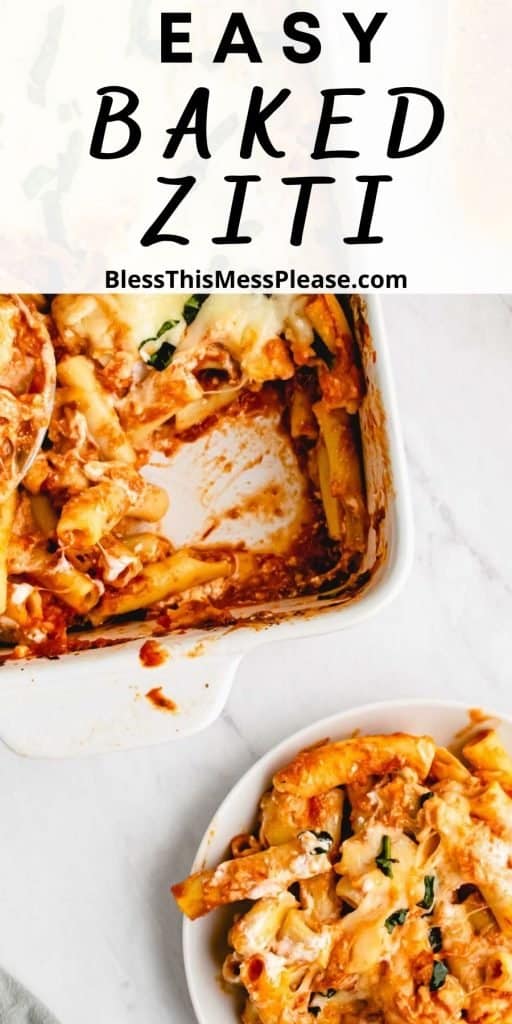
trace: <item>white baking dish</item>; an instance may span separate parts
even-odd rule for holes
[[[138,655],[143,641],[150,634],[151,626],[140,622],[100,631],[103,637],[119,639],[118,645],[62,656],[58,661],[39,659],[22,663],[6,663],[0,673],[0,736],[14,751],[31,756],[66,756],[148,745],[184,737],[205,728],[220,714],[226,702],[241,658],[258,644],[272,640],[334,632],[363,621],[395,596],[408,573],[412,551],[412,524],[403,453],[381,310],[375,299],[368,298],[367,313],[373,345],[363,353],[370,394],[361,415],[364,456],[370,500],[386,506],[380,534],[385,543],[385,556],[366,587],[351,600],[346,597],[315,598],[263,608],[250,624],[187,632],[159,640],[169,653],[169,659],[157,667],[145,668]],[[178,706],[175,712],[157,707],[146,695],[157,688]]]

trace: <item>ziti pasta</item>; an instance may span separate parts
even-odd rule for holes
[[[233,839],[230,858],[216,868],[199,871],[171,888],[181,911],[193,920],[221,905],[240,903],[227,936],[229,951],[223,966],[223,980],[243,995],[242,1024],[431,1024],[511,1024],[512,1015],[512,761],[494,730],[483,730],[466,743],[459,758],[427,737],[400,734],[367,736],[322,744],[302,752],[274,775],[272,788],[262,796],[255,832]]]
[[[43,446],[15,494],[0,506],[0,640],[15,645],[14,655],[57,654],[86,643],[83,630],[102,627],[122,616],[150,617],[165,631],[178,622],[229,621],[229,608],[284,597],[299,597],[357,581],[367,548],[369,521],[360,439],[359,415],[366,385],[349,315],[333,296],[197,295],[61,295],[52,298],[3,296],[0,303],[0,400],[13,405],[13,416],[0,419],[0,440],[6,453],[23,433],[21,424],[38,412],[28,398],[20,403],[15,394],[20,380],[34,374],[34,356],[40,336],[51,337],[57,365],[57,384],[51,421]],[[181,499],[149,481],[145,473],[155,459],[162,463],[180,447],[242,415],[249,417],[272,409],[306,485],[308,517],[286,546],[267,554],[245,551],[238,545],[174,548],[161,525],[170,503]]]

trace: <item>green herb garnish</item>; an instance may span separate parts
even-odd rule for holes
[[[391,934],[396,926],[403,926],[409,912],[407,908],[403,908],[393,913],[385,920],[385,927],[389,934]]]
[[[392,864],[399,862],[391,857],[391,840],[389,836],[383,836],[380,850],[376,858],[376,864],[380,871],[389,878],[393,878]]]
[[[180,320],[170,320],[163,323],[154,337],[147,338],[142,341],[139,346],[139,350],[145,363],[160,372],[167,368],[170,364],[177,347],[168,341],[163,341],[159,346],[155,348],[155,343],[176,326]]]
[[[442,933],[441,928],[437,927],[432,927],[429,932],[428,936],[430,945],[434,953],[438,953],[441,952],[443,945]]]
[[[171,330],[179,323],[179,320],[170,320],[164,322],[158,331],[156,337],[158,339]]]
[[[444,986],[449,971],[447,965],[442,961],[436,961],[433,966],[433,968],[429,987],[432,992],[437,991]]]
[[[166,369],[170,364],[176,350],[176,346],[164,341],[156,352],[147,360],[147,364],[156,370],[160,372]]]
[[[423,808],[424,804],[428,801],[434,797],[434,793],[430,792],[427,792],[420,797],[419,806],[421,808]]]
[[[316,331],[314,331],[314,340],[312,346],[315,353],[327,366],[330,371],[333,367],[335,362],[335,354],[333,354],[327,345]]]
[[[185,304],[183,314],[185,320],[188,326],[193,322],[203,304],[209,296],[208,294],[195,294],[190,297]]]
[[[424,898],[416,905],[419,907],[428,911],[431,910],[434,903],[435,893],[435,876],[424,876]]]
[[[458,904],[462,904],[473,894],[478,891],[476,886],[470,883],[466,883],[459,887],[456,893],[456,899]]]

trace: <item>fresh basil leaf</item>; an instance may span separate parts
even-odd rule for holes
[[[456,894],[456,899],[458,904],[462,904],[473,894],[478,891],[477,887],[471,883],[465,883],[458,888]]]
[[[171,330],[179,323],[179,320],[170,320],[164,322],[158,331],[156,337],[158,339]]]
[[[168,342],[164,341],[156,352],[150,356],[146,363],[152,367],[152,368],[160,372],[166,369],[172,361],[176,348],[177,347]]]
[[[436,961],[433,966],[432,974],[429,987],[432,992],[438,991],[440,989],[444,986],[449,971],[447,965],[442,961]]]
[[[416,905],[419,907],[428,911],[431,910],[434,903],[435,895],[435,883],[436,881],[435,876],[424,876],[424,898]]]
[[[389,878],[393,878],[392,864],[399,862],[391,857],[391,841],[389,836],[386,835],[382,837],[382,842],[380,850],[376,858],[376,864],[383,874]]]
[[[432,927],[429,932],[428,936],[430,945],[434,953],[438,953],[442,951],[443,945],[442,933],[441,928],[437,927]]]
[[[423,808],[424,804],[428,801],[434,797],[434,793],[430,792],[427,792],[420,797],[419,804],[419,808]]]
[[[407,908],[403,908],[393,913],[385,920],[385,927],[389,934],[391,934],[396,926],[403,926],[409,912]]]
[[[204,302],[208,299],[209,295],[207,294],[197,294],[190,297],[184,305],[183,315],[187,325],[190,325],[194,320]]]
[[[316,331],[314,331],[314,340],[312,346],[315,353],[327,366],[330,371],[333,367],[335,362],[335,354],[331,352],[331,351],[327,345]]]

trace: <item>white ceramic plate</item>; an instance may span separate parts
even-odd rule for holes
[[[216,813],[205,834],[194,861],[193,870],[214,866],[224,859],[232,837],[251,828],[255,820],[260,797],[269,784],[275,771],[286,763],[301,749],[326,738],[337,739],[348,737],[356,728],[369,735],[399,731],[432,735],[441,745],[451,745],[457,732],[469,725],[469,709],[466,705],[433,701],[397,701],[367,705],[337,714],[307,727],[279,744],[252,767],[233,788]],[[185,967],[190,995],[199,1024],[240,1024],[236,999],[222,989],[219,979],[225,945],[226,923],[229,911],[220,910],[195,922],[183,921],[183,944]],[[502,740],[512,750],[512,718],[496,715]]]

